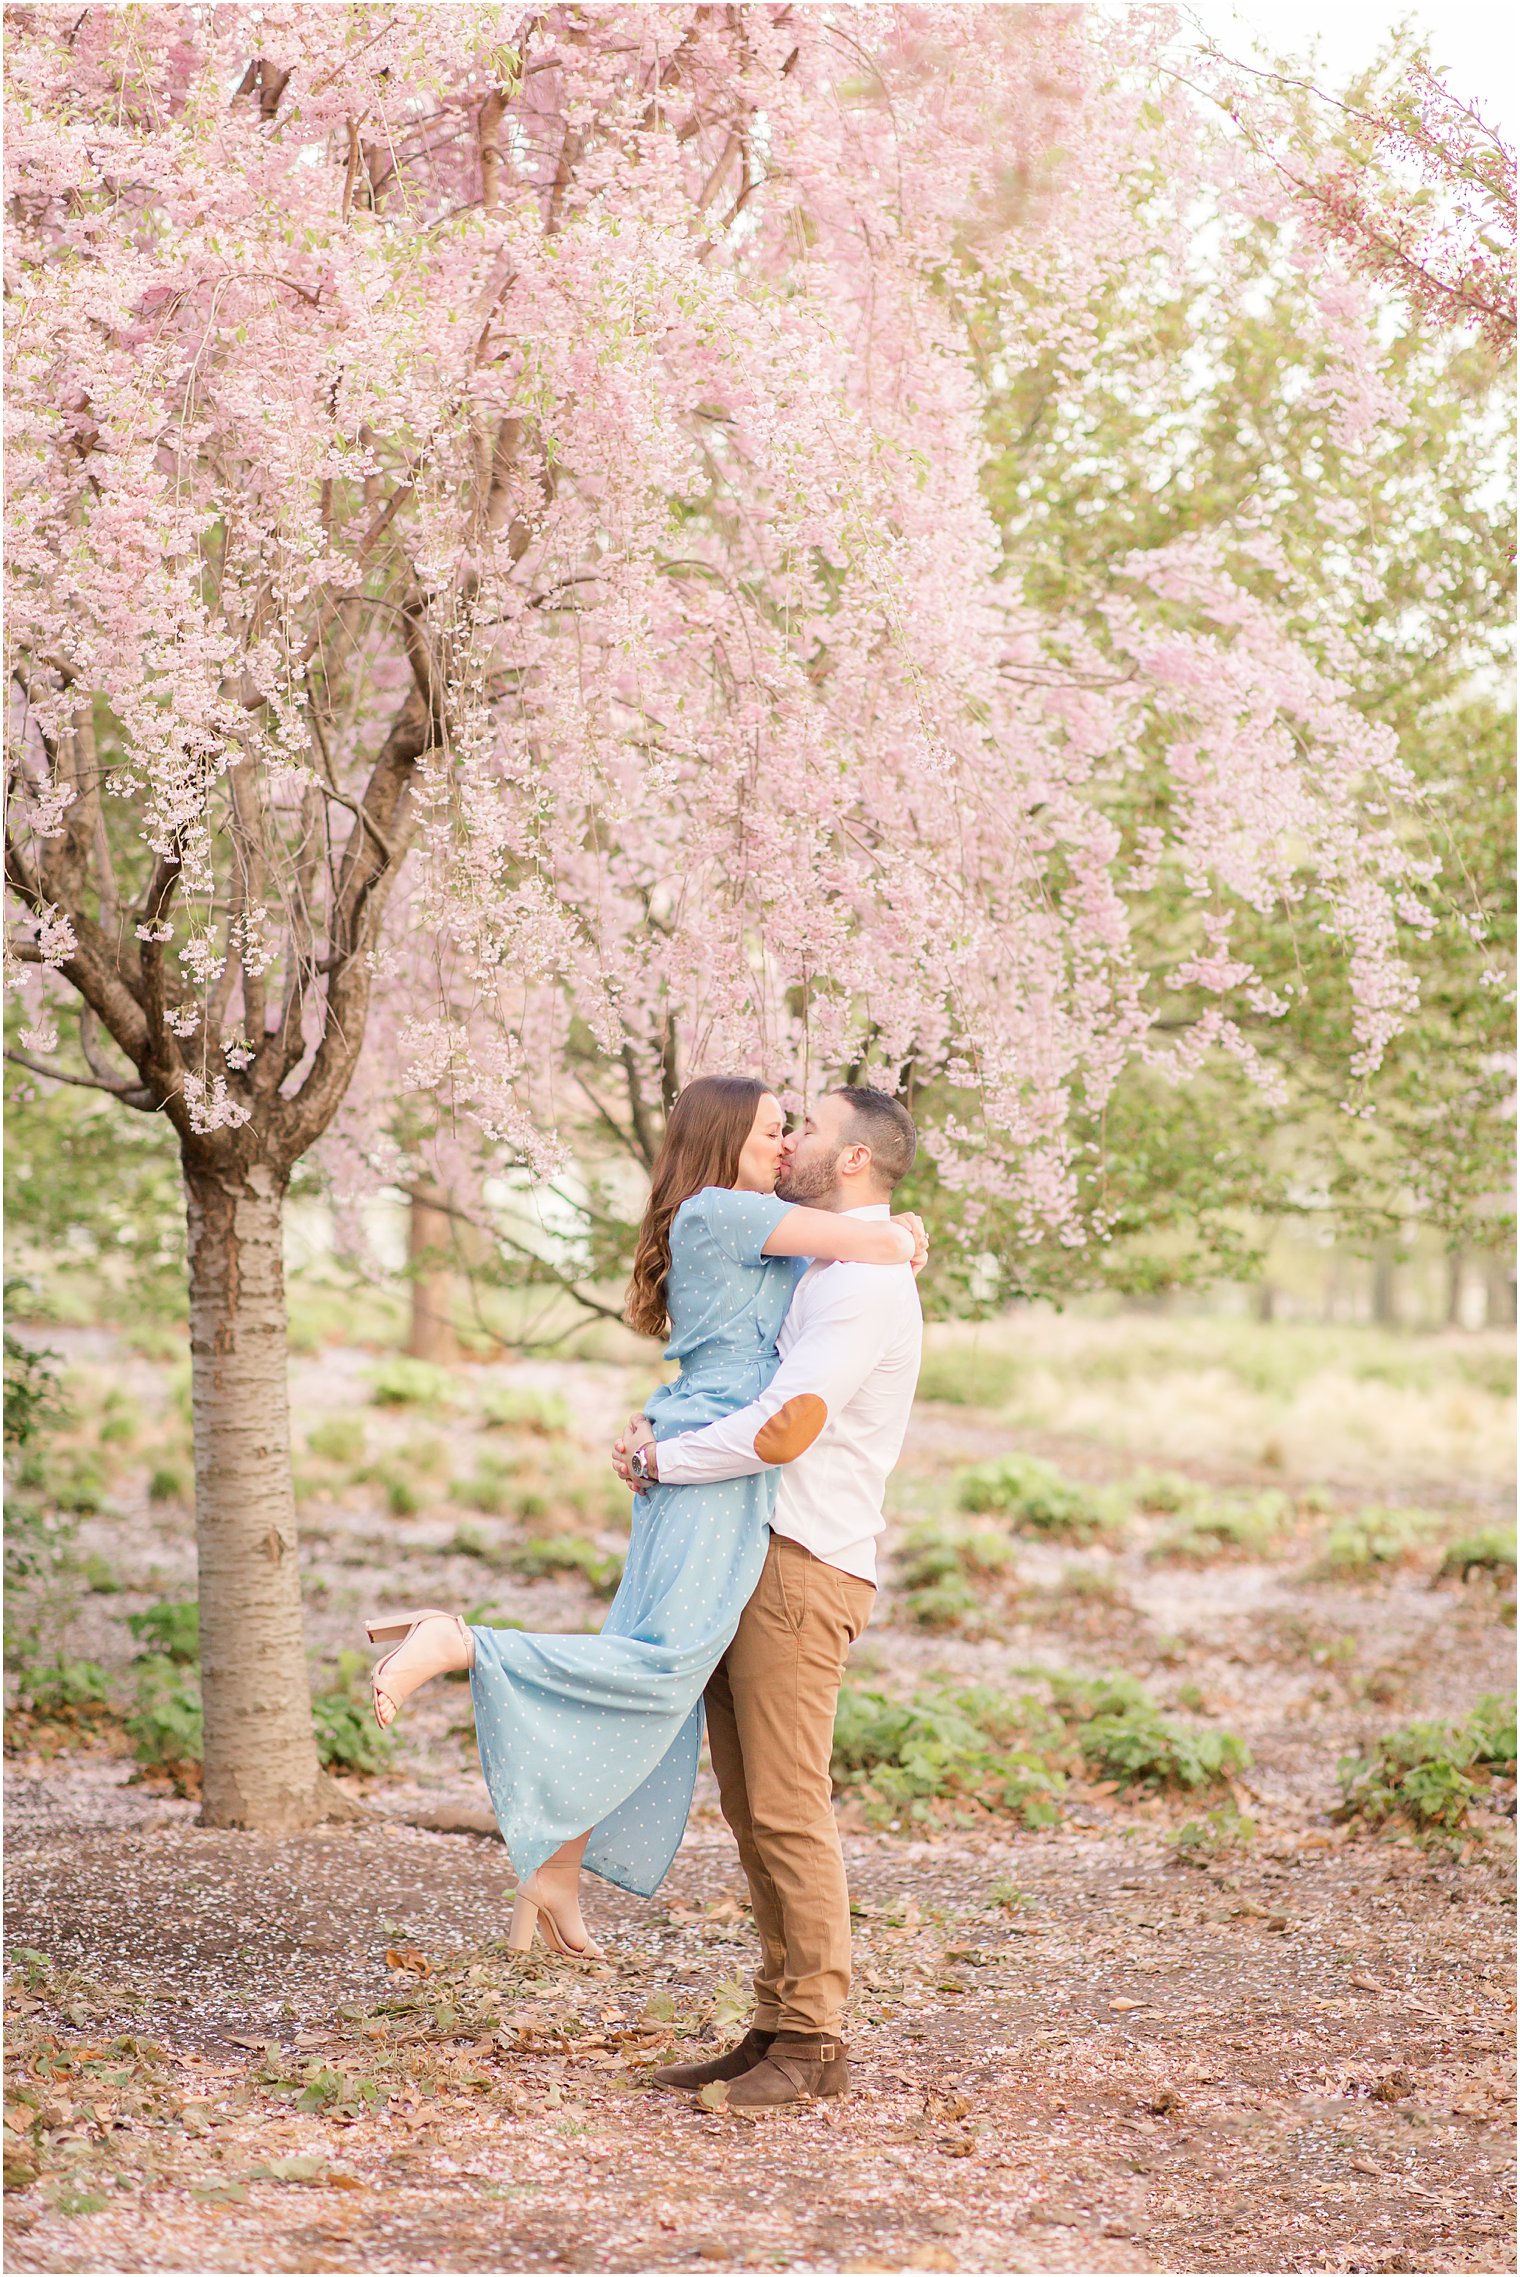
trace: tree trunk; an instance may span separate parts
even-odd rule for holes
[[[330,1812],[328,1785],[317,1760],[305,1650],[290,1453],[282,1228],[285,1178],[266,1164],[243,1169],[186,1169],[190,1262],[192,1381],[205,1752],[202,1824],[282,1832],[310,1826]]]
[[[454,1277],[450,1262],[453,1254],[453,1225],[448,1213],[414,1191],[409,1206],[408,1252],[412,1297],[408,1351],[411,1356],[445,1366],[454,1364],[460,1356],[453,1321]]]
[[[1372,1268],[1372,1315],[1375,1325],[1392,1328],[1398,1324],[1397,1293],[1395,1253],[1391,1244],[1379,1244],[1374,1252]]]
[[[1453,1247],[1447,1251],[1446,1323],[1447,1327],[1462,1327],[1463,1301],[1465,1282],[1465,1252],[1459,1247]]]
[[[1486,1320],[1489,1327],[1512,1327],[1516,1325],[1517,1311],[1516,1273],[1513,1256],[1491,1256],[1485,1260]]]

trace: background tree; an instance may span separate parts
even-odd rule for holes
[[[307,1707],[286,1411],[281,1211],[292,1168],[331,1126],[367,1053],[382,1101],[411,1086],[504,1161],[551,1169],[583,1113],[646,1162],[674,1088],[700,1065],[759,1066],[800,1087],[845,1068],[926,1086],[937,1174],[964,1196],[967,1240],[994,1201],[1023,1239],[1084,1239],[1080,1133],[1131,1062],[1184,1078],[1221,1053],[1272,1079],[1247,1024],[1287,1004],[1231,932],[1281,904],[1332,930],[1354,1076],[1373,1069],[1410,1004],[1398,928],[1421,922],[1395,743],[1223,556],[1185,536],[1136,558],[1130,599],[1054,623],[1009,585],[980,485],[986,310],[1016,291],[1045,347],[1077,329],[1133,212],[1124,184],[1181,148],[1190,97],[1146,92],[1153,28],[1046,10],[867,10],[848,22],[783,7],[556,10],[29,10],[12,27],[7,869],[28,1018],[14,1056],[83,1081],[175,1129],[187,1198],[208,1817],[211,1822],[293,1827],[324,1809]],[[1328,389],[1367,397],[1377,351],[1355,293],[1320,298]],[[1129,910],[1170,869],[1187,885],[1165,965],[1137,952]],[[1183,1036],[1167,1035],[1153,994],[1173,981],[1206,1004]],[[77,1063],[55,1060],[58,988],[78,995]],[[404,936],[384,926],[402,864],[413,872]],[[1125,812],[1139,753],[1168,780]],[[395,1020],[369,1029],[376,977],[391,973]]]
[[[1377,1070],[1352,1079],[1357,1045],[1322,961],[1339,953],[1307,904],[1245,911],[1234,938],[1277,1002],[1241,1024],[1281,1079],[1276,1095],[1220,1062],[1181,1093],[1144,1067],[1130,1068],[1083,1130],[1085,1207],[1115,1238],[1079,1248],[1004,1240],[1001,1290],[1156,1289],[1221,1271],[1243,1276],[1274,1220],[1309,1207],[1346,1242],[1387,1252],[1411,1224],[1502,1252],[1510,1223],[1514,897],[1510,358],[1460,295],[1401,294],[1388,310],[1386,339],[1349,392],[1325,321],[1344,280],[1295,173],[1278,171],[1287,196],[1265,198],[1234,137],[1200,115],[1189,165],[1136,167],[1127,180],[1134,224],[1095,279],[1079,322],[1031,355],[1018,299],[988,311],[989,497],[1003,533],[1007,578],[1046,617],[1083,620],[1100,645],[1116,600],[1132,591],[1137,558],[1204,546],[1244,592],[1274,611],[1367,718],[1392,730],[1415,789],[1402,829],[1430,876],[1430,923],[1406,944],[1419,998]],[[1386,141],[1367,147],[1368,82],[1333,101],[1294,84],[1285,69],[1270,84],[1297,107],[1296,150],[1327,176],[1353,170],[1369,203],[1393,198]],[[1136,909],[1136,937],[1161,1007],[1191,889],[1171,863]],[[1161,720],[1114,813],[1131,829],[1162,825],[1171,791]],[[1173,986],[1160,1025],[1183,1037],[1208,1015],[1207,994]],[[1397,49],[1370,80],[1426,85],[1420,61]],[[1196,622],[1190,596],[1173,592],[1169,622]],[[1431,260],[1444,240],[1426,220]]]

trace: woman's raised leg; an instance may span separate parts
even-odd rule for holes
[[[473,1668],[475,1654],[473,1633],[458,1615],[431,1608],[394,1616],[372,1618],[365,1623],[369,1639],[376,1643],[397,1635],[403,1640],[372,1670],[372,1695],[375,1718],[382,1729],[389,1727],[405,1700],[422,1685],[440,1674]]]

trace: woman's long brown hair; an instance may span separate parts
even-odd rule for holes
[[[670,1266],[670,1225],[682,1202],[709,1186],[734,1187],[741,1153],[752,1129],[760,1100],[766,1096],[766,1086],[754,1078],[713,1076],[696,1078],[683,1089],[671,1110],[664,1141],[652,1172],[650,1198],[641,1224],[624,1317],[640,1333],[664,1338],[670,1330],[666,1289]]]

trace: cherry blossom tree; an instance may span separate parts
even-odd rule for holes
[[[1155,88],[1156,23],[1034,8],[775,6],[19,9],[9,45],[8,875],[23,1063],[167,1119],[178,1137],[187,1199],[209,1823],[295,1827],[325,1809],[307,1706],[286,1407],[280,1211],[293,1166],[350,1111],[349,1145],[383,1170],[398,1097],[414,1093],[472,1156],[551,1173],[588,1115],[647,1162],[674,1089],[700,1067],[759,1067],[801,1091],[844,1070],[924,1090],[938,1176],[962,1195],[968,1240],[987,1197],[1029,1238],[1085,1239],[1072,1131],[1134,1062],[1181,1082],[1221,1053],[1271,1084],[1249,1025],[1285,1009],[1297,981],[1263,977],[1238,943],[1247,912],[1306,906],[1334,939],[1357,1069],[1371,1069],[1411,1004],[1398,927],[1423,921],[1396,809],[1406,783],[1393,742],[1205,533],[1136,554],[1094,625],[1040,609],[1007,577],[981,486],[990,307],[1047,344],[1083,342],[1088,288],[1129,219],[1122,183],[1160,150],[1188,163],[1187,95]],[[1350,278],[1323,293],[1327,393],[1347,422],[1381,413],[1375,336]],[[1129,909],[1164,870],[1182,885],[1169,959],[1136,957]],[[1142,810],[1124,792],[1142,758],[1167,784]],[[1181,1035],[1158,1017],[1174,988],[1201,1002]],[[77,1004],[77,1060],[59,1054],[62,1000]]]
[[[1252,146],[1277,171],[1316,241],[1343,251],[1359,274],[1387,288],[1430,323],[1473,333],[1498,355],[1513,351],[1516,335],[1516,153],[1475,103],[1458,98],[1419,51],[1409,52],[1404,35],[1371,76],[1341,97],[1291,69],[1264,69],[1208,49],[1211,86]]]

